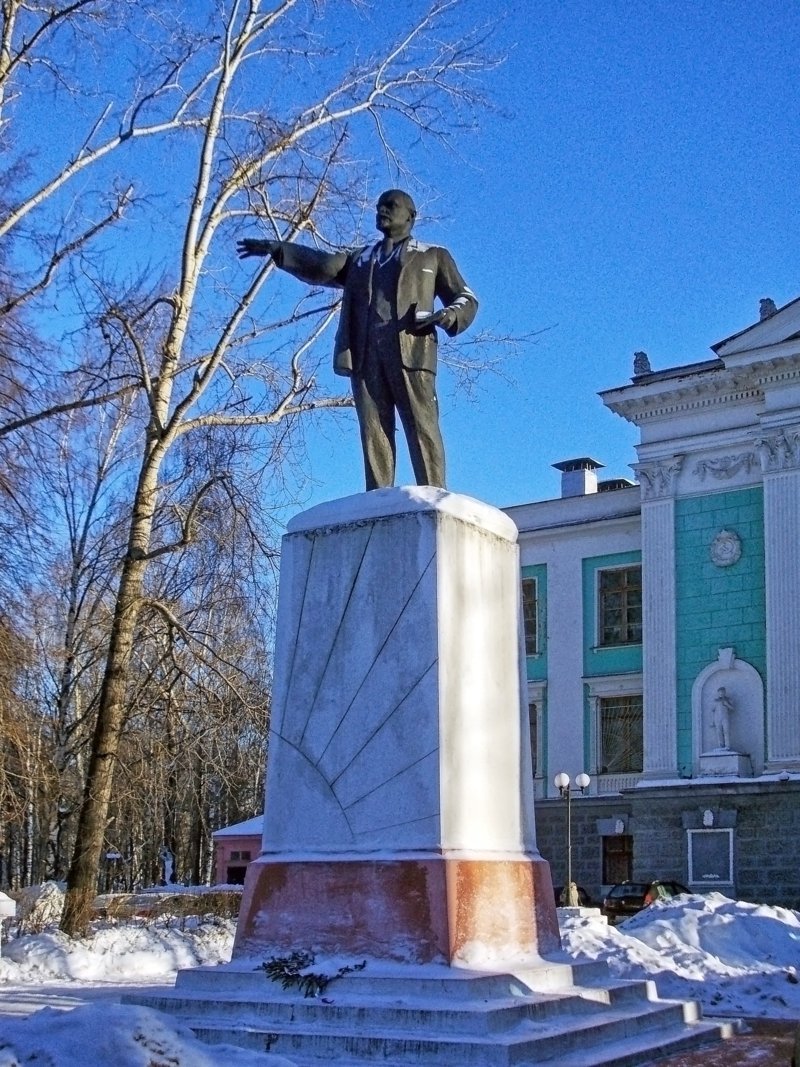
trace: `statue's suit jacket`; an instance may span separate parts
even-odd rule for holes
[[[457,335],[471,325],[477,310],[477,299],[462,277],[450,253],[442,247],[425,245],[410,237],[401,248],[401,263],[397,289],[397,311],[401,360],[405,369],[437,371],[437,342],[435,326],[415,332],[415,315],[419,312],[434,312],[434,298],[456,313],[456,323],[446,331],[451,336]],[[367,356],[369,308],[371,299],[373,266],[380,242],[350,252],[328,253],[284,241],[273,256],[278,266],[307,283],[344,289],[334,355],[334,371],[342,375],[358,375]]]

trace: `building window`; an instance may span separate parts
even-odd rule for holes
[[[642,596],[641,565],[599,570],[598,575],[598,641],[600,646],[639,644],[642,640]]]
[[[233,850],[230,854],[230,861],[245,861],[249,862],[251,859],[251,850]]]
[[[611,885],[630,880],[632,875],[633,847],[633,836],[625,834],[615,834],[602,837],[602,881],[604,885]]]
[[[601,774],[616,774],[643,771],[643,703],[641,694],[632,696],[600,697],[599,702],[599,766]]]
[[[536,655],[539,651],[538,634],[538,584],[536,578],[522,578],[522,587],[523,630],[524,634],[526,656]]]
[[[529,703],[530,740],[532,769],[534,779],[538,772],[538,758],[539,742],[538,738],[539,720],[539,715],[537,703]]]

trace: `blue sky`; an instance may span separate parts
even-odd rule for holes
[[[546,332],[507,365],[508,380],[488,374],[473,400],[454,394],[446,374],[441,375],[442,420],[448,456],[449,488],[500,506],[559,495],[559,478],[551,463],[586,453],[607,464],[602,476],[631,476],[636,431],[604,408],[596,393],[629,381],[635,349],[648,352],[654,370],[711,357],[710,345],[756,321],[760,297],[771,296],[779,306],[800,294],[798,228],[800,196],[800,4],[793,2],[622,0],[512,0],[503,4],[472,0],[466,6],[480,20],[501,9],[509,13],[496,30],[495,45],[509,58],[485,83],[504,114],[482,114],[479,133],[457,140],[458,157],[427,147],[413,156],[421,181],[419,237],[448,246],[481,302],[479,324],[507,333]],[[362,490],[362,477],[354,414],[317,426],[309,436],[314,483],[307,504]],[[376,196],[395,177],[376,163],[370,178]],[[399,481],[411,481],[402,443]]]

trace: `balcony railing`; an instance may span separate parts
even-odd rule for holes
[[[619,793],[621,790],[635,787],[638,781],[642,776],[642,772],[630,772],[625,773],[597,775],[594,779],[597,794],[602,795]]]

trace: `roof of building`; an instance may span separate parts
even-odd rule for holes
[[[636,384],[642,384],[706,373],[711,370],[719,369],[724,367],[724,363],[720,358],[676,366],[635,376],[631,380]]]
[[[611,491],[588,493],[570,497],[562,497],[508,506],[502,509],[516,524],[521,534],[569,527],[589,523],[616,522],[638,516],[641,509],[641,492],[639,484],[633,483]]]
[[[711,346],[712,350],[717,352],[724,346],[736,339],[761,326],[765,319],[760,320],[725,338]],[[780,315],[785,311],[795,305],[800,305],[800,298],[799,296],[776,310],[768,317],[773,319],[776,315]]]
[[[263,829],[264,816],[263,813],[248,820],[237,823],[217,830],[212,833],[212,838],[227,836],[246,836],[255,835],[260,836]]]

